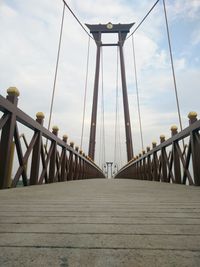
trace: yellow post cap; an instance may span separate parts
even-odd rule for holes
[[[171,127],[171,131],[177,131],[178,129],[179,128],[175,125],[172,125]]]
[[[65,141],[66,142],[68,138],[68,137],[65,133],[63,136],[63,141]]]
[[[36,118],[39,119],[44,119],[45,116],[43,112],[37,112],[36,114]]]
[[[195,119],[197,117],[197,113],[195,111],[191,111],[190,113],[189,111],[188,118],[191,119]]]
[[[57,127],[56,125],[52,127],[52,130],[55,132],[59,130],[58,125]]]
[[[18,97],[20,95],[19,90],[15,87],[9,87],[7,90],[8,95],[13,95],[14,97],[14,95]]]
[[[160,139],[161,143],[165,141],[165,135],[161,134],[163,135],[160,135]]]
[[[155,148],[157,146],[157,142],[156,141],[152,141],[152,148]]]

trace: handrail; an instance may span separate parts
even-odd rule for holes
[[[0,145],[0,188],[16,187],[18,185],[20,177],[22,177],[24,187],[25,186],[30,185],[71,180],[91,178],[105,178],[105,177],[101,169],[87,156],[77,147],[74,148],[74,143],[67,144],[67,136],[64,134],[62,141],[58,136],[59,127],[53,127],[52,132],[48,131],[43,125],[44,121],[44,114],[39,111],[36,115],[36,120],[33,119],[17,107],[19,92],[16,87],[10,87],[7,91],[7,97],[5,98],[0,95],[0,111],[4,113],[0,119],[0,128],[1,132]],[[29,144],[27,144],[25,152],[23,151],[19,132],[18,123],[22,124],[33,131],[33,135]],[[12,180],[10,176],[11,174],[13,151],[12,144],[14,140],[16,148],[16,153],[19,163],[17,171],[16,171]],[[43,141],[44,137],[50,143],[45,154]],[[28,159],[32,156],[31,165],[27,166]],[[28,170],[30,173],[28,176]]]
[[[190,112],[188,116],[189,118],[189,126],[178,133],[176,126],[172,126],[171,131],[171,138],[165,141],[165,136],[160,136],[160,144],[157,146],[155,142],[152,143],[152,149],[149,147],[147,147],[147,151],[144,151],[138,156],[134,158],[130,161],[123,167],[119,171],[114,178],[128,178],[146,180],[166,182],[173,183],[195,185],[200,186],[200,137],[199,133],[200,129],[200,120],[197,120],[197,116],[196,112]],[[189,139],[187,146],[185,143],[187,137]]]

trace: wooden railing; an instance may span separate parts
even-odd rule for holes
[[[100,168],[77,147],[74,148],[74,143],[67,144],[67,136],[64,134],[62,141],[58,136],[58,127],[53,127],[52,133],[43,127],[44,116],[42,112],[38,112],[36,115],[36,120],[34,120],[17,107],[19,92],[15,87],[10,87],[7,91],[7,97],[5,98],[0,95],[0,110],[2,114],[0,121],[0,189],[4,188],[15,187],[20,184],[24,185],[24,186],[73,180],[91,178],[104,178],[104,175]],[[30,142],[24,147],[20,139],[19,126],[20,125],[26,126],[27,129],[31,130],[31,135]],[[16,152],[13,151],[15,147]]]
[[[152,149],[149,147],[147,147],[147,151],[144,151],[125,165],[116,175],[115,178],[127,178],[144,180],[157,181],[172,183],[194,185],[200,186],[200,137],[199,133],[200,127],[200,120],[197,120],[197,114],[194,112],[190,112],[188,116],[189,118],[189,126],[182,131],[178,133],[176,125],[171,127],[171,138],[165,141],[165,136],[161,135],[160,138],[160,143],[157,147],[156,142],[152,142]]]

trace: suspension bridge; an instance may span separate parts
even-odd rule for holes
[[[56,64],[49,115],[48,126],[44,127],[45,117],[43,112],[37,112],[36,118],[32,118],[24,111],[20,109],[20,91],[15,87],[9,87],[4,95],[0,95],[0,189],[0,210],[0,266],[128,266],[200,266],[200,190],[200,122],[195,111],[188,112],[188,126],[183,128],[174,64],[166,6],[164,1],[157,0],[139,24],[131,23],[83,24],[65,1],[63,0],[63,7]],[[151,146],[144,148],[142,115],[140,104],[134,34],[159,3],[163,6],[175,96],[180,132],[175,124],[170,128],[170,139],[161,134],[159,143],[153,141]],[[67,134],[60,137],[58,126],[52,126],[51,118],[54,111],[54,104],[66,9],[74,18],[88,38],[85,91],[83,104],[80,147],[69,141]],[[105,147],[104,102],[102,102],[101,120],[103,127],[100,135],[103,164],[96,163],[97,122],[100,72],[103,64],[102,51],[103,47],[117,47],[117,61],[115,126],[114,159],[106,162]],[[140,137],[142,151],[137,156],[134,152],[134,143],[132,139],[131,116],[129,107],[124,50],[124,44],[128,38],[132,38],[132,45]],[[88,149],[88,154],[83,149],[87,96],[87,89],[90,42],[94,42],[96,49],[95,71],[92,108]],[[118,90],[119,73],[121,74],[126,156],[126,164],[118,169],[117,160],[121,154],[117,147],[117,128],[119,123]],[[117,42],[103,42],[102,35],[117,34]]]

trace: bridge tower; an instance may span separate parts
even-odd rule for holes
[[[94,38],[97,47],[96,58],[96,66],[94,84],[93,102],[91,120],[90,134],[89,145],[89,149],[88,154],[90,158],[94,160],[95,154],[96,132],[97,111],[98,99],[99,76],[100,66],[100,62],[101,46],[119,46],[120,61],[121,71],[122,91],[123,99],[124,113],[125,129],[126,139],[127,159],[129,162],[133,157],[133,148],[132,141],[131,126],[129,110],[126,79],[125,66],[123,47],[126,37],[134,23],[128,24],[113,24],[109,22],[108,24],[86,24]],[[118,43],[107,43],[103,44],[101,40],[102,33],[118,33]]]

